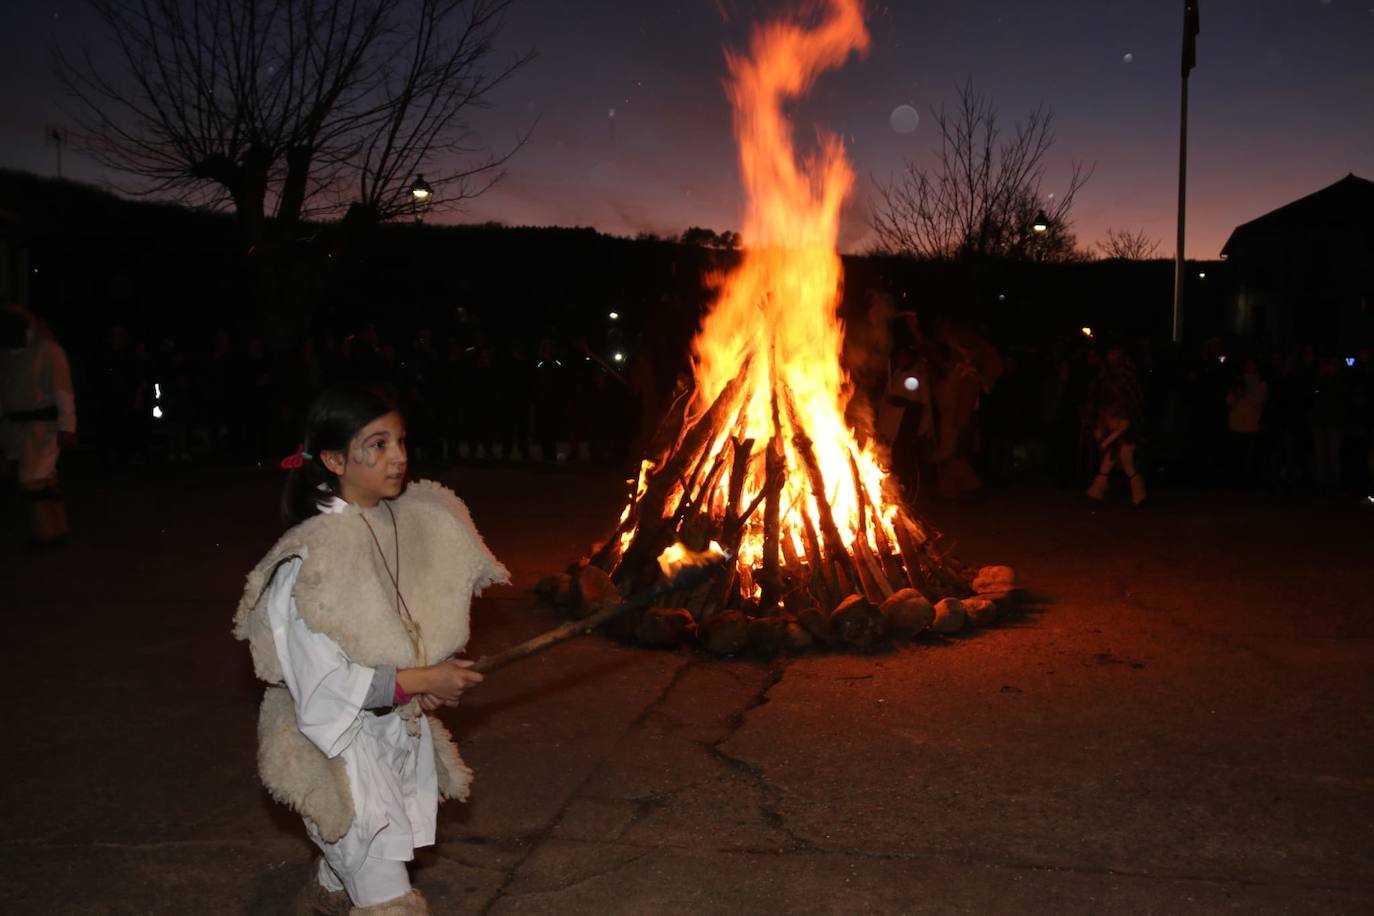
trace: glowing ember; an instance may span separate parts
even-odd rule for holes
[[[672,579],[686,567],[704,567],[712,565],[727,555],[718,542],[712,540],[705,551],[693,551],[680,542],[672,544],[658,556],[658,566],[666,578]]]

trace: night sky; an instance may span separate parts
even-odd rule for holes
[[[1109,228],[1142,229],[1161,242],[1160,256],[1173,255],[1182,0],[908,0],[867,5],[872,50],[825,77],[795,113],[800,137],[820,126],[843,135],[859,178],[840,244],[848,251],[865,247],[872,177],[884,178],[908,158],[928,159],[937,147],[931,108],[951,102],[966,77],[994,99],[1007,125],[1043,101],[1055,112],[1058,142],[1049,154],[1046,192],[1061,190],[1071,159],[1097,167],[1071,215],[1081,243],[1095,242]],[[477,116],[483,138],[499,148],[538,117],[534,137],[513,164],[505,182],[456,218],[523,224],[589,225],[615,234],[676,233],[689,225],[738,229],[742,208],[724,79],[723,47],[744,48],[750,24],[784,5],[763,0],[684,0],[658,3],[597,0],[518,0],[502,35],[502,55],[533,47],[539,57],[493,96],[494,108]],[[1202,0],[1197,66],[1190,81],[1189,257],[1215,258],[1232,227],[1353,172],[1374,179],[1374,0]],[[45,124],[63,124],[62,98],[47,65],[47,44],[55,34],[74,44],[91,37],[89,18],[77,0],[6,0],[0,7],[0,165],[53,175],[56,153],[44,143]],[[67,177],[101,180],[93,165],[68,151],[63,166]],[[909,134],[893,129],[893,110],[904,104],[920,111],[920,124]]]

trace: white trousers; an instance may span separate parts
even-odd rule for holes
[[[318,879],[320,884],[329,891],[346,891],[355,906],[362,907],[373,906],[394,900],[406,894],[411,888],[405,861],[384,859],[368,856],[358,870],[350,874],[339,875],[322,857],[319,861]]]

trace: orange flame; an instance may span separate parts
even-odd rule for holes
[[[664,576],[671,579],[679,572],[686,567],[711,565],[726,555],[719,542],[712,540],[706,551],[693,551],[680,542],[672,544],[661,553],[657,559],[659,567]]]
[[[753,356],[745,386],[744,436],[765,443],[773,436],[772,392],[775,386],[790,396],[803,430],[791,430],[786,411],[780,413],[787,466],[781,533],[801,555],[805,511],[815,525],[819,510],[792,437],[803,432],[812,439],[832,511],[847,545],[859,536],[860,499],[882,508],[880,522],[889,534],[897,506],[884,506],[881,483],[884,475],[870,449],[858,447],[844,419],[851,388],[840,364],[843,328],[837,316],[843,270],[836,246],[841,208],[854,178],[839,137],[820,131],[817,151],[799,158],[784,104],[807,92],[821,73],[866,50],[869,42],[859,0],[831,0],[820,7],[825,15],[812,29],[795,20],[778,20],[755,31],[748,57],[727,53],[731,77],[728,84],[748,205],[742,236],[745,248],[740,265],[722,279],[719,294],[693,344],[698,397],[709,404]],[[755,565],[762,555],[762,523],[756,517],[746,531],[739,554],[742,565]],[[762,460],[752,466],[745,490],[746,503],[764,488]],[[858,465],[864,495],[856,489],[850,458]],[[711,445],[714,455],[727,446],[726,435]]]

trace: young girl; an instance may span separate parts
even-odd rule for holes
[[[259,717],[259,772],[271,795],[303,815],[308,833],[324,854],[302,893],[302,909],[326,913],[427,914],[425,900],[410,886],[406,866],[415,848],[434,844],[437,802],[442,798],[467,799],[471,777],[442,722],[424,713],[458,702],[465,689],[483,678],[467,662],[451,657],[468,643],[470,598],[488,584],[509,582],[508,572],[487,549],[462,500],[433,481],[406,485],[407,458],[404,419],[390,402],[369,390],[334,389],[320,396],[310,409],[302,447],[282,463],[290,471],[281,508],[291,527],[250,574],[235,619],[235,637],[249,641],[256,672],[268,685]]]

